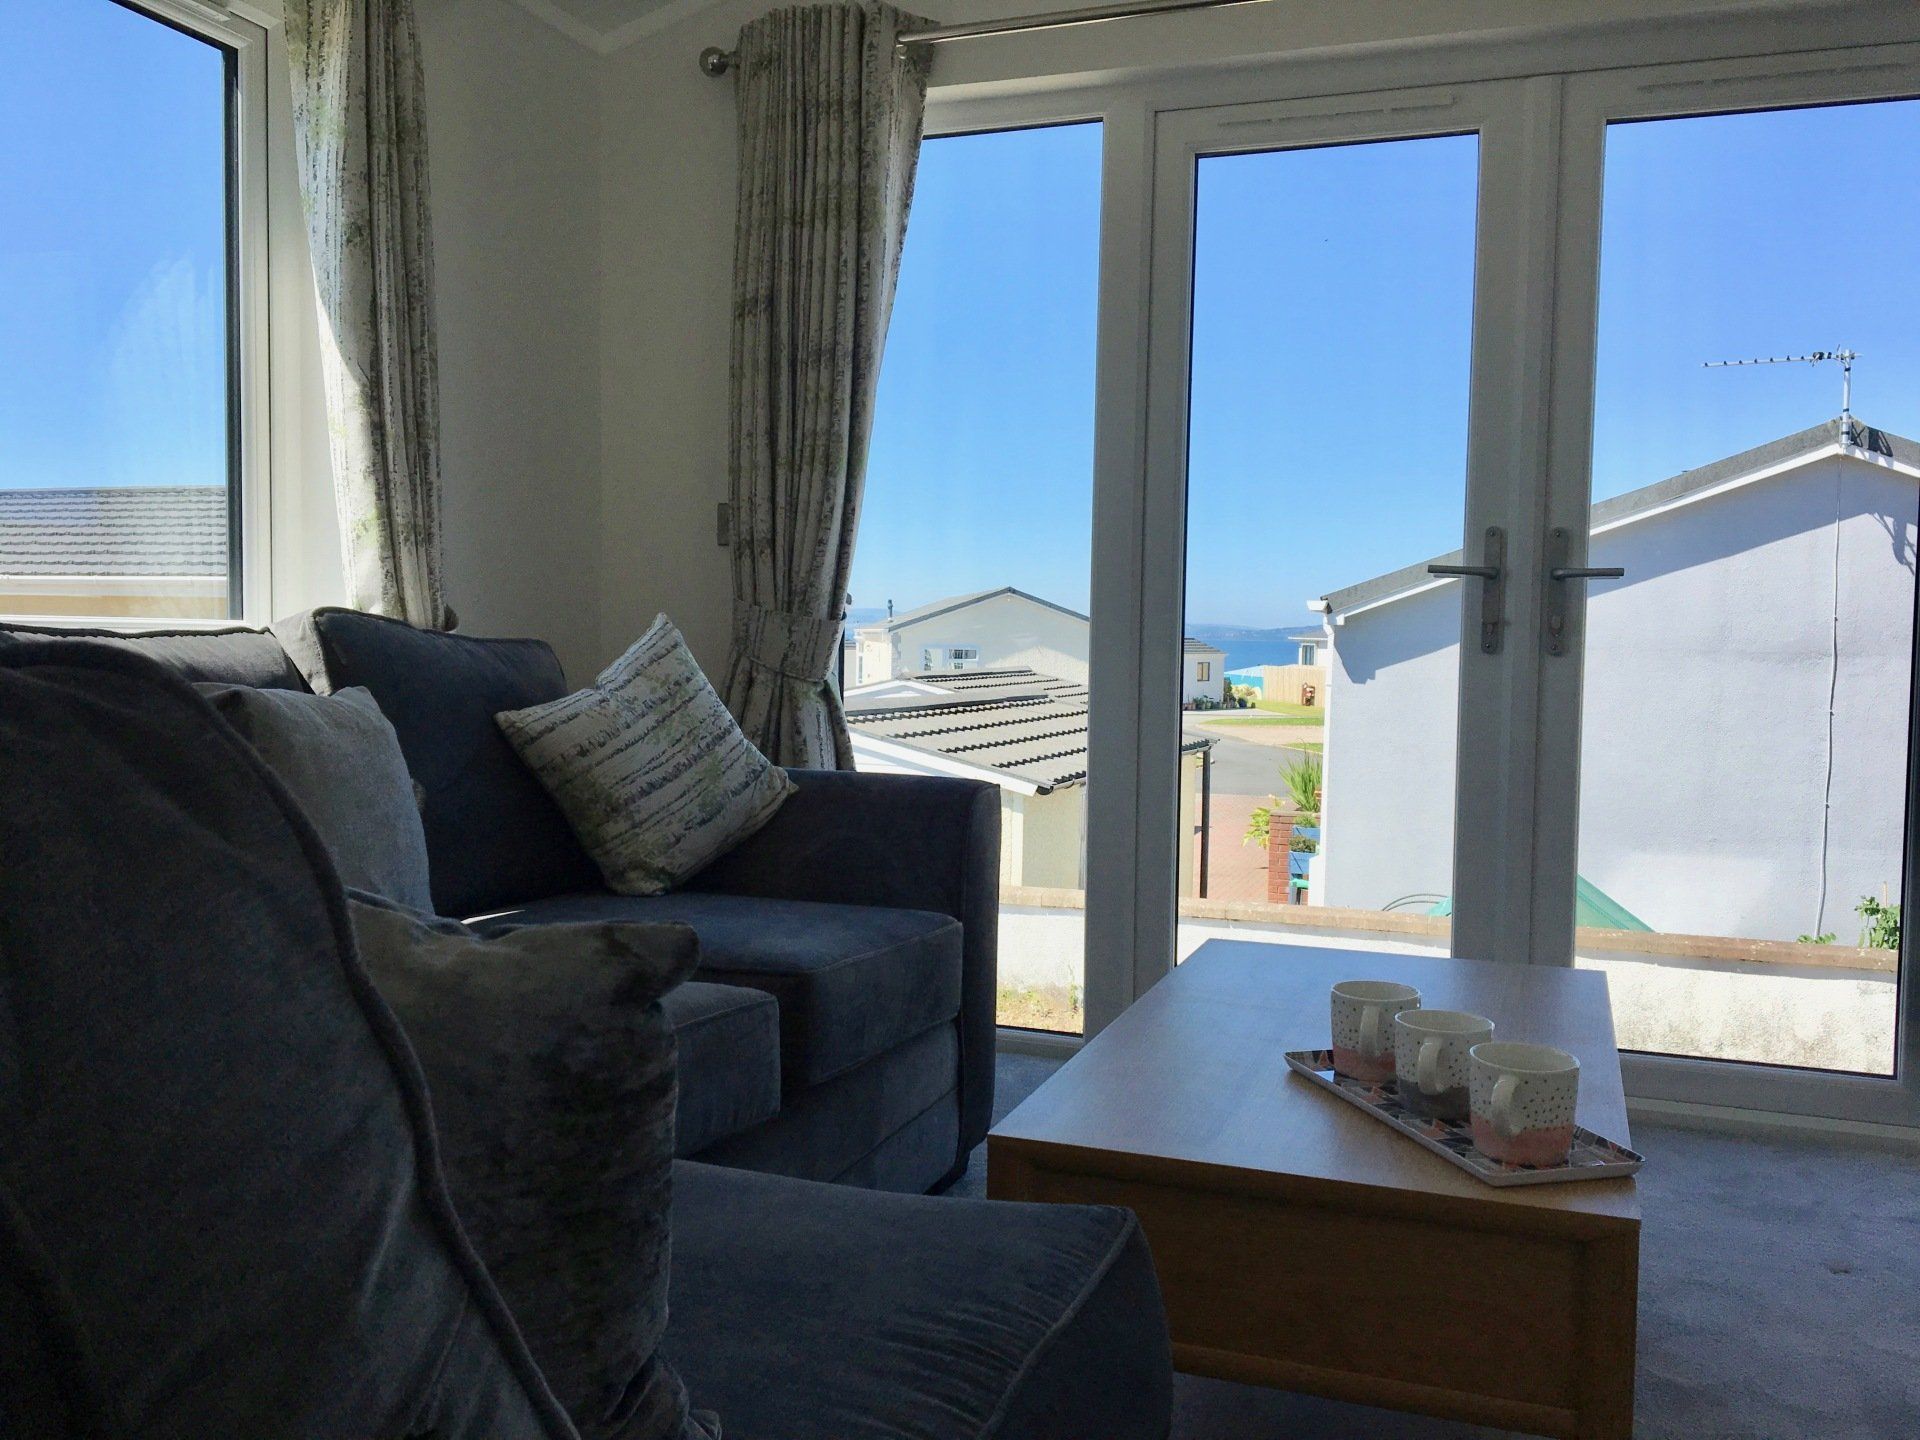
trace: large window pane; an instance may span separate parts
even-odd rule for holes
[[[1920,376],[1920,102],[1907,101],[1613,124],[1607,132],[1594,448],[1593,564],[1624,566],[1624,580],[1593,583],[1588,604],[1576,946],[1581,963],[1609,971],[1622,1044],[1649,1051],[1887,1074],[1893,1062],[1913,613]],[[1854,350],[1851,421],[1841,420],[1843,369],[1837,360],[1732,366],[1711,363]]]
[[[0,614],[221,617],[229,614],[229,55],[222,49],[111,0],[0,0],[0,217],[0,507]]]
[[[1093,421],[1101,144],[1097,123],[929,139],[924,146],[880,387],[855,561],[845,664],[846,699],[859,769],[985,778],[1001,786],[1002,833],[999,1020],[1006,1025],[1070,1032],[1082,1031]]]
[[[1204,157],[1197,164],[1185,612],[1179,955],[1215,936],[1446,951],[1450,932],[1461,586],[1428,577],[1424,563],[1459,547],[1465,506],[1478,154],[1477,136],[1465,135]]]

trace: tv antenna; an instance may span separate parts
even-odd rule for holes
[[[1834,350],[1824,350],[1782,357],[1765,357],[1703,362],[1703,368],[1728,368],[1799,363],[1816,364],[1823,362],[1834,362],[1840,364],[1842,376],[1842,395],[1841,420],[1843,443],[1854,444],[1855,430],[1851,410],[1851,383],[1853,363],[1859,352],[1843,348]]]

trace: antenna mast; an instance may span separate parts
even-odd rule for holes
[[[1841,366],[1842,382],[1841,432],[1843,444],[1856,444],[1856,434],[1851,409],[1851,383],[1853,363],[1859,354],[1851,349],[1841,348],[1783,357],[1769,357],[1703,362],[1703,368],[1730,368],[1797,363],[1837,362]]]

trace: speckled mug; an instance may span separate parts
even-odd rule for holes
[[[1401,1012],[1394,1020],[1396,1082],[1400,1100],[1411,1111],[1428,1117],[1457,1121],[1469,1118],[1470,1051],[1476,1045],[1493,1040],[1495,1028],[1492,1019],[1466,1012],[1420,1008]]]
[[[1580,1067],[1577,1058],[1565,1051],[1545,1045],[1496,1041],[1475,1045],[1470,1052],[1470,1120],[1474,1147],[1495,1161],[1538,1167],[1564,1162],[1573,1139]]]
[[[1399,983],[1374,980],[1359,980],[1336,983],[1331,992],[1332,1051],[1335,1073],[1377,1085],[1393,1078],[1395,1062],[1392,1019],[1401,1010],[1420,1008],[1422,998],[1416,988]]]

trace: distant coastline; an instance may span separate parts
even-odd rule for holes
[[[1210,624],[1197,624],[1188,627],[1186,634],[1222,648],[1227,654],[1226,669],[1230,671],[1262,665],[1297,663],[1299,643],[1287,637],[1311,626],[1310,622],[1292,628],[1266,628]],[[850,607],[845,620],[849,638],[856,628],[885,621],[888,613],[885,607]],[[899,611],[914,607],[899,605]]]

